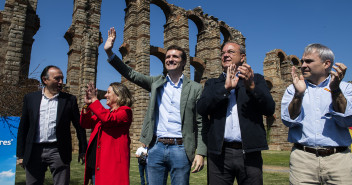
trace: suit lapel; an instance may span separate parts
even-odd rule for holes
[[[32,109],[33,107],[33,115],[36,115],[33,117],[37,120],[34,120],[34,123],[39,123],[39,121],[38,121],[40,116],[39,112],[40,110],[40,106],[42,98],[42,91],[38,91],[35,95],[32,102],[33,102],[32,107],[33,105]]]
[[[223,73],[221,73],[217,79],[216,77],[216,82],[218,83],[225,82],[226,79]]]
[[[191,90],[190,80],[185,76],[184,75],[183,81],[181,95],[180,106],[181,122],[183,123],[184,118],[184,114],[185,108],[186,107],[189,94],[190,88]]]
[[[60,93],[58,97],[58,102],[57,115],[56,124],[58,125],[60,122],[60,118],[61,120],[62,115],[66,102],[66,98],[63,97],[63,93],[60,92]]]

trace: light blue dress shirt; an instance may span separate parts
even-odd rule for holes
[[[352,126],[352,84],[344,82],[340,82],[340,88],[347,101],[347,105],[345,113],[339,113],[334,111],[332,105],[332,99],[329,86],[331,78],[330,76],[317,86],[306,81],[307,88],[305,91],[302,103],[301,114],[294,120],[291,119],[288,111],[288,107],[294,95],[295,91],[293,84],[290,85],[286,90],[281,103],[281,117],[284,124],[289,128],[288,141],[292,143],[299,143],[306,146],[347,146],[351,144],[352,140],[348,128]]]
[[[158,88],[157,100],[156,123],[156,133],[157,137],[163,137],[182,138],[181,125],[180,102],[181,98],[181,94],[183,82],[183,75],[181,76],[177,85],[173,83],[168,75],[166,77],[167,82],[163,86],[163,88]]]
[[[155,122],[154,133],[156,133],[157,137],[163,137],[182,138],[182,133],[181,131],[182,127],[181,123],[180,104],[182,87],[183,83],[183,79],[184,75],[181,76],[177,85],[173,83],[168,75],[166,77],[167,82],[162,87],[158,89],[157,100],[157,107],[155,113],[156,120]],[[109,57],[108,61],[110,61],[114,58],[116,54],[114,52],[113,55]]]
[[[228,106],[227,109],[225,126],[224,139],[224,141],[231,142],[240,142],[242,141],[241,136],[241,132],[239,122],[237,104],[235,92],[235,89],[232,89],[228,98],[229,100]],[[225,77],[226,80],[226,73],[223,73]]]

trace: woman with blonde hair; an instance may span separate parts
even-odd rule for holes
[[[80,121],[81,127],[88,129],[92,129],[86,154],[86,160],[84,184],[88,184],[89,179],[92,179],[93,184],[100,185],[107,185],[111,184],[118,185],[129,185],[130,143],[129,130],[132,120],[132,112],[131,107],[133,103],[132,95],[126,86],[117,82],[111,83],[105,95],[109,109],[104,108],[97,98],[98,92],[91,81],[87,86],[86,95],[84,100],[86,104],[82,110]]]

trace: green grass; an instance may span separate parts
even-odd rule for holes
[[[285,167],[289,167],[289,157],[290,151],[264,151],[263,154],[264,165],[272,166]],[[71,174],[70,185],[82,185],[84,176],[84,166],[77,162],[77,154],[73,154],[73,159],[74,159],[71,163]],[[281,185],[288,184],[288,177],[289,179],[288,173],[280,172],[264,172],[263,177],[264,181],[264,185]],[[193,174],[191,172],[190,181],[190,185],[206,185],[207,181],[207,171],[206,166],[201,172]],[[138,165],[137,159],[132,157],[131,159],[130,174],[130,185],[136,185],[140,184]],[[16,173],[16,185],[25,185],[25,173],[22,167],[17,166]],[[45,180],[44,184],[47,185],[53,184],[51,175],[49,169],[45,176]],[[167,184],[170,184],[170,177]]]
[[[285,167],[289,167],[289,163],[290,151],[269,151],[267,150],[262,152],[263,161],[264,165],[277,166]]]

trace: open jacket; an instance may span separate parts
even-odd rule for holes
[[[76,130],[79,143],[79,153],[84,153],[87,147],[86,133],[84,129],[79,125],[79,112],[76,97],[68,93],[60,92],[58,98],[58,102],[56,124],[56,129],[57,145],[60,156],[62,160],[65,164],[69,164],[72,159],[72,151],[71,128],[71,121]],[[17,157],[23,158],[23,164],[26,166],[30,159],[32,151],[32,147],[35,140],[35,137],[39,121],[40,113],[39,114],[42,95],[42,91],[37,91],[28,94],[24,96],[22,114],[20,122],[18,131],[17,144]]]
[[[80,121],[81,126],[87,129],[93,129],[91,133],[87,150],[88,151],[91,146],[93,139],[97,136],[96,160],[95,167],[95,181],[97,185],[129,185],[130,148],[130,143],[129,130],[132,120],[132,110],[126,106],[122,106],[112,112],[108,109],[105,109],[98,100],[89,105],[88,110],[85,114],[82,110]],[[91,176],[91,171],[87,170],[87,165],[85,171],[85,176],[84,185],[88,184],[88,181]],[[89,154],[86,152],[86,159]]]
[[[195,82],[190,80],[185,76],[183,80],[183,84],[181,94],[180,106],[180,110],[182,125],[182,137],[187,156],[190,161],[194,161],[195,153],[205,156],[207,152],[206,145],[204,144],[201,132],[202,132],[202,117],[197,113],[196,108],[196,101],[200,98],[202,90],[202,86]],[[155,119],[155,112],[157,109],[157,98],[158,88],[162,88],[166,81],[166,77],[162,75],[156,76],[147,76],[143,74],[137,72],[125,64],[116,56],[109,63],[123,76],[130,81],[145,89],[150,92],[150,98],[148,107],[143,124],[141,136],[140,141],[146,145],[150,145],[152,141],[154,133]]]
[[[274,114],[275,108],[275,104],[270,93],[263,76],[259,74],[255,74],[254,77],[255,89],[251,92],[246,90],[243,80],[240,79],[235,90],[238,111],[238,115],[242,141],[242,145],[244,152],[251,152],[264,150],[268,149],[266,138],[266,132],[263,123],[263,115],[269,116]],[[197,104],[198,113],[206,118],[210,118],[209,122],[204,126],[207,132],[204,136],[207,143],[208,152],[220,155],[221,153],[223,144],[227,110],[230,92],[224,88],[225,81],[226,79],[222,73],[218,78],[210,79],[205,83],[205,86],[201,97]]]

